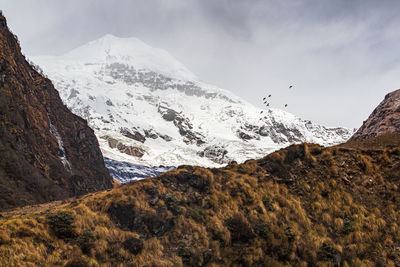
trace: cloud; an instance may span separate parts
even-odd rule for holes
[[[260,99],[266,92],[274,94],[274,106],[281,108],[288,102],[288,111],[307,119],[334,126],[341,125],[357,128],[386,93],[398,87],[400,49],[398,45],[400,38],[399,28],[400,20],[396,13],[400,2],[387,0],[376,1],[372,0],[294,0],[290,1],[272,0],[148,0],[144,1],[78,0],[61,1],[43,0],[0,0],[11,27],[20,38],[26,54],[30,55],[63,53],[86,42],[108,33],[123,37],[136,36],[153,46],[166,49],[202,79],[234,92],[252,103],[261,107]],[[295,90],[288,90],[289,84],[296,84]]]

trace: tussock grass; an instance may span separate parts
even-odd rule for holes
[[[343,266],[394,266],[398,252],[395,247],[400,241],[400,216],[398,202],[400,198],[398,170],[400,156],[393,147],[373,150],[346,147],[326,148],[311,144],[300,144],[278,151],[260,160],[250,160],[243,164],[233,164],[221,169],[207,169],[198,167],[184,166],[154,179],[144,180],[133,184],[121,185],[110,191],[96,193],[49,207],[45,205],[21,212],[6,213],[0,220],[0,266],[70,266],[81,264],[85,266],[232,266],[332,266],[339,264]]]

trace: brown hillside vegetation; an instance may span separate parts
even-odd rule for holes
[[[233,164],[221,169],[212,169],[184,166],[153,179],[148,179],[132,184],[122,185],[110,191],[95,193],[52,206],[40,206],[20,212],[4,213],[0,221],[0,264],[6,266],[241,266],[400,266],[400,260],[400,200],[400,149],[396,145],[365,150],[351,145],[327,148],[311,144],[302,144],[288,147],[259,160],[250,160],[242,164]]]
[[[388,134],[381,135],[374,138],[370,138],[358,140],[351,140],[346,143],[339,145],[341,147],[364,149],[368,150],[369,149],[381,149],[393,147],[400,147],[400,134],[398,133],[386,133]]]

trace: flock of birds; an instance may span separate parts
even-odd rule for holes
[[[263,104],[267,107],[265,108],[269,108],[270,107],[270,103],[269,100],[272,96],[272,94],[268,94],[270,95],[263,97]],[[290,84],[289,89],[291,89],[295,86],[291,85]],[[268,118],[266,116],[264,117],[259,119],[262,120],[264,118],[264,119]],[[264,113],[264,111],[263,109],[260,113],[260,115]],[[288,104],[285,104],[284,107],[287,108],[288,106]]]

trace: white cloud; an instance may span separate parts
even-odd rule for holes
[[[346,0],[329,1],[325,0],[262,1],[258,0],[148,0],[144,1],[78,0],[61,1],[45,0],[0,0],[11,27],[20,38],[25,52],[29,55],[62,53],[108,32],[118,36],[134,36],[140,38],[154,46],[166,49],[202,79],[234,92],[257,105],[262,104],[259,100],[267,91],[273,93],[275,106],[282,108],[285,103],[289,104],[288,110],[297,115],[332,126],[340,125],[358,127],[386,93],[398,88],[400,49],[398,45],[400,20],[395,12],[400,5],[398,1]],[[287,90],[288,84],[296,84],[294,91]]]

